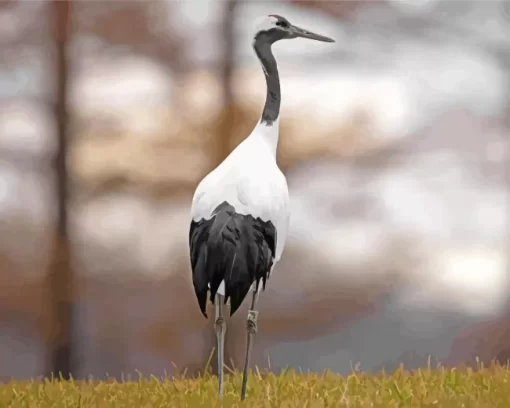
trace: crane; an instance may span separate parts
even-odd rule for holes
[[[286,179],[277,164],[276,157],[278,140],[281,97],[278,68],[270,46],[277,41],[285,39],[304,38],[325,42],[335,42],[331,39],[295,26],[282,16],[272,14],[259,19],[253,39],[252,46],[262,66],[267,86],[266,100],[259,121],[249,136],[234,149],[226,159],[199,183],[192,200],[189,240],[193,285],[201,312],[207,318],[206,308],[208,295],[215,308],[215,331],[217,339],[218,379],[218,393],[221,399],[223,392],[224,338],[226,331],[224,306],[230,304],[230,317],[234,314],[251,290],[251,304],[247,318],[247,346],[243,372],[241,400],[245,400],[251,350],[257,328],[258,312],[256,308],[261,282],[263,291],[274,267],[281,257],[287,236],[289,221],[289,197]]]

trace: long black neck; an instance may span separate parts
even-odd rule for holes
[[[266,80],[267,90],[266,99],[261,118],[261,122],[271,126],[278,117],[280,112],[281,97],[279,77],[277,65],[271,49],[271,43],[266,42],[262,39],[255,39],[253,46],[256,54],[262,65]]]

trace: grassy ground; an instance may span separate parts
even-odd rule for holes
[[[196,379],[157,380],[153,378],[130,382],[50,381],[11,382],[0,386],[0,407],[170,407],[325,407],[470,407],[483,408],[510,407],[510,368],[496,365],[476,370],[425,369],[409,372],[401,369],[390,375],[382,373],[377,375],[364,374],[355,372],[344,377],[328,372],[321,374],[303,374],[292,371],[284,372],[279,375],[261,374],[256,371],[250,376],[247,400],[242,403],[238,400],[242,376],[237,374],[227,375],[223,405],[217,398],[217,378],[209,375]]]

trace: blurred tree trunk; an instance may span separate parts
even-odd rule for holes
[[[233,97],[231,81],[234,63],[234,54],[235,40],[234,35],[235,9],[237,5],[237,0],[231,0],[226,2],[225,3],[225,8],[224,19],[222,27],[223,47],[223,57],[221,67],[221,78],[223,90],[223,103],[226,107],[230,107],[233,102]]]
[[[230,154],[231,146],[236,128],[235,124],[236,120],[236,110],[232,86],[232,77],[234,66],[235,32],[234,34],[235,12],[238,0],[229,0],[224,3],[225,8],[222,29],[222,34],[223,52],[220,69],[220,77],[222,89],[223,107],[220,123],[218,127],[218,133],[215,141],[217,149],[216,166],[220,163]],[[228,335],[225,338],[225,361],[230,362],[232,357],[229,351],[231,348],[229,345],[230,339]]]
[[[55,161],[55,166],[57,182],[58,224],[54,234],[53,251],[49,276],[50,284],[49,299],[52,310],[50,338],[50,372],[56,378],[69,379],[74,370],[73,357],[73,340],[72,336],[73,320],[73,274],[71,269],[67,211],[68,193],[68,171],[66,165],[68,122],[68,110],[67,103],[69,70],[68,61],[68,43],[70,28],[70,12],[71,4],[70,0],[51,0],[54,31],[55,57],[56,97],[54,112],[58,135],[58,149]]]
[[[230,147],[235,118],[234,100],[231,81],[234,65],[234,59],[235,37],[234,32],[235,10],[237,4],[237,0],[231,0],[224,2],[225,8],[222,29],[223,54],[220,65],[220,78],[223,96],[222,97],[223,110],[219,132],[215,140],[217,153],[216,164],[219,164],[230,152]]]

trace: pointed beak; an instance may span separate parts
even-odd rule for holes
[[[319,41],[323,42],[327,42],[331,43],[336,41],[332,39],[331,38],[314,33],[296,26],[292,25],[290,28],[294,38],[297,37],[305,38]]]

